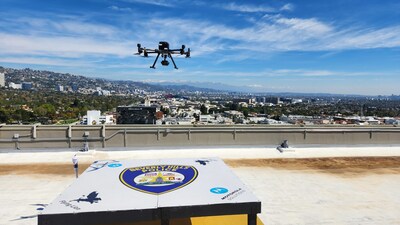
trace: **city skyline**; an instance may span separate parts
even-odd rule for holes
[[[221,83],[258,92],[289,92],[382,95],[399,94],[398,89],[400,70],[400,3],[393,1],[301,1],[214,1],[148,0],[116,0],[54,1],[1,0],[0,17],[0,66],[18,68],[29,67],[33,69],[48,70],[101,78],[150,82],[201,83]],[[180,70],[174,70],[172,66],[162,67],[158,62],[156,71],[149,68],[155,58],[147,59],[135,56],[137,42],[149,48],[157,48],[158,41],[167,40],[174,49],[184,44],[192,50],[192,59],[175,58]]]

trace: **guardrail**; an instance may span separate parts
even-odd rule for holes
[[[92,147],[100,148],[111,147],[165,146],[199,146],[206,145],[210,146],[227,145],[277,145],[286,139],[292,144],[319,144],[342,145],[373,144],[400,144],[400,128],[388,126],[349,127],[345,126],[341,127],[336,126],[322,127],[317,126],[309,127],[287,126],[193,126],[165,126],[115,125],[89,126],[76,125],[63,126],[35,125],[31,126],[3,125],[0,129],[0,148],[79,148],[86,142]]]

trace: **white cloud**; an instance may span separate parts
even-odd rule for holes
[[[111,55],[123,57],[131,55],[134,48],[128,42],[124,43],[101,40],[91,38],[63,37],[45,37],[41,36],[19,35],[8,34],[0,33],[0,42],[3,43],[0,47],[2,54],[6,53],[11,54],[23,54],[40,55],[49,56],[49,55],[69,57],[79,57],[85,55]]]
[[[34,18],[26,17],[21,17],[23,18],[18,18],[8,23],[13,23],[14,26],[20,27],[20,30],[24,30],[25,34],[29,34],[54,35],[71,36],[82,35],[91,36],[100,35],[104,37],[110,37],[118,33],[115,27],[103,24],[99,24],[91,22],[82,21],[82,18],[78,17],[57,18],[51,19]]]
[[[282,11],[293,11],[294,9],[294,5],[289,3],[287,4],[286,4],[279,9]]]
[[[69,67],[83,67],[94,66],[94,64],[90,63],[86,63],[81,61],[75,60],[68,60],[49,58],[45,57],[38,58],[40,57],[0,57],[0,62],[7,63],[23,64],[40,65],[58,66]]]
[[[109,7],[108,8],[115,11],[128,12],[132,11],[132,9],[128,7],[122,8],[124,7],[120,7],[113,5]]]
[[[295,32],[295,30],[309,32],[313,34],[322,35],[332,31],[334,29],[329,25],[319,21],[314,18],[309,19],[289,18],[277,18],[275,22],[282,25],[287,26],[288,29],[293,29]]]
[[[231,11],[244,12],[254,13],[255,12],[262,12],[266,13],[271,12],[276,12],[277,10],[273,8],[268,6],[256,5],[248,5],[244,4],[240,5],[237,4],[232,2],[232,3],[221,5],[220,5],[223,9]]]
[[[259,5],[243,4],[239,4],[232,2],[231,3],[225,4],[217,4],[216,7],[231,11],[241,12],[246,13],[276,13],[282,11],[293,11],[294,9],[294,5],[289,3],[284,5],[280,8],[276,8],[266,5]]]
[[[139,3],[153,5],[167,7],[174,7],[174,1],[170,0],[169,1],[163,0],[121,0],[123,1],[133,3]]]
[[[150,19],[146,18],[135,20],[132,24],[132,31],[109,25],[85,21],[81,18],[62,16],[58,19],[17,18],[12,25],[28,32],[23,33],[19,31],[13,32],[0,31],[0,53],[5,54],[18,54],[26,56],[39,56],[76,57],[88,56],[106,57],[107,55],[119,57],[129,57],[136,51],[136,40],[143,40],[142,45],[151,48],[156,48],[158,40],[168,40],[172,46],[179,48],[182,43],[191,48],[193,57],[206,56],[213,53],[218,54],[218,60],[213,62],[222,63],[228,61],[239,61],[260,56],[259,52],[264,57],[272,52],[299,51],[338,51],[352,49],[390,48],[400,46],[400,26],[370,29],[352,28],[342,29],[334,26],[334,23],[328,23],[315,18],[288,18],[281,15],[267,15],[262,19],[243,28],[238,28],[218,23],[214,23],[206,21],[155,17]]]
[[[51,24],[59,31],[72,34],[78,34],[99,35],[105,35],[109,36],[113,35],[117,33],[116,29],[109,26],[103,25],[92,24],[88,23],[71,21],[63,21],[65,22],[53,23]]]
[[[385,48],[400,47],[400,26],[394,26],[378,29],[372,29],[354,30],[346,32],[337,32],[330,42],[326,44],[327,49],[362,49],[381,48]]]
[[[253,88],[262,88],[263,86],[264,85],[256,84],[250,84],[245,86],[248,86],[246,87]]]
[[[191,44],[198,47],[198,51],[205,46],[213,46],[207,49],[211,51],[228,50],[248,50],[253,55],[252,51],[259,52],[284,51],[315,51],[338,50],[357,49],[388,48],[400,46],[400,26],[396,26],[377,29],[340,29],[329,23],[324,22],[314,18],[302,19],[304,18],[287,18],[279,15],[277,16],[267,17],[255,24],[244,28],[237,28],[228,26],[221,24],[210,23],[205,21],[174,19],[169,18],[161,19],[152,19],[143,24],[144,29],[149,31],[145,34],[154,39],[161,38],[168,38],[176,42],[181,42],[187,40],[191,40]],[[156,32],[161,29],[162,33]]]
[[[256,72],[248,73],[251,75],[262,77],[279,77],[294,78],[299,77],[312,79],[312,78],[339,77],[345,78],[346,77],[360,77],[368,79],[370,77],[374,77],[378,76],[383,77],[396,75],[396,72],[376,72],[354,71],[344,71],[322,70],[298,69],[278,69],[276,70],[267,70]]]
[[[343,77],[341,78],[350,77],[361,77],[367,79],[370,77],[374,77],[378,76],[383,77],[389,77],[394,75],[399,74],[400,71],[396,72],[380,72],[350,71],[344,71],[322,70],[298,69],[283,69],[271,70],[267,70],[250,72],[220,71],[189,71],[184,75],[196,77],[201,74],[202,76],[217,77],[222,78],[226,77],[245,78],[256,78],[260,80],[264,78],[267,79],[275,77],[290,78],[308,78],[312,79],[314,78],[319,79],[319,78],[323,79],[329,77]]]

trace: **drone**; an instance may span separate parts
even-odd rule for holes
[[[101,198],[97,197],[99,193],[95,191],[94,191],[90,193],[86,198],[82,197],[78,199],[72,200],[73,201],[77,201],[79,203],[81,201],[85,202],[89,202],[90,204],[97,203],[98,203],[98,201],[102,200]]]
[[[190,48],[188,48],[186,52],[185,49],[185,45],[182,45],[181,49],[170,49],[169,47],[169,43],[164,41],[160,41],[159,44],[158,49],[148,49],[144,47],[142,47],[140,43],[138,45],[137,43],[138,51],[135,55],[141,55],[143,52],[143,57],[149,57],[149,54],[157,54],[156,58],[153,64],[153,65],[149,67],[155,69],[155,65],[160,55],[164,58],[161,62],[162,66],[168,66],[169,64],[169,60],[168,62],[167,57],[170,58],[173,63],[175,69],[179,69],[176,65],[172,56],[172,54],[177,54],[184,55],[187,57],[185,58],[190,58]]]

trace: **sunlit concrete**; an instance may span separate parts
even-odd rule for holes
[[[254,193],[262,202],[262,213],[258,215],[264,224],[288,225],[297,224],[301,225],[316,224],[347,224],[351,225],[362,224],[400,224],[400,174],[366,174],[355,176],[341,176],[337,174],[324,173],[314,170],[290,170],[277,168],[259,167],[232,167],[234,172]],[[0,166],[16,164],[44,165],[48,163],[64,164],[71,163],[71,172],[64,174],[17,174],[9,173],[0,175],[0,224],[21,225],[37,225],[37,215],[45,205],[50,202],[75,180],[71,160],[72,155],[76,153],[72,151],[54,152],[19,152],[9,151],[0,153]],[[377,147],[330,147],[292,148],[291,151],[281,153],[274,148],[204,148],[172,150],[168,149],[151,150],[147,149],[136,149],[132,151],[122,151],[125,149],[111,149],[104,151],[92,150],[88,152],[79,152],[78,156],[81,163],[90,163],[95,160],[104,159],[178,158],[195,158],[220,157],[224,159],[292,158],[327,157],[376,156],[400,156],[400,148],[387,146]]]

